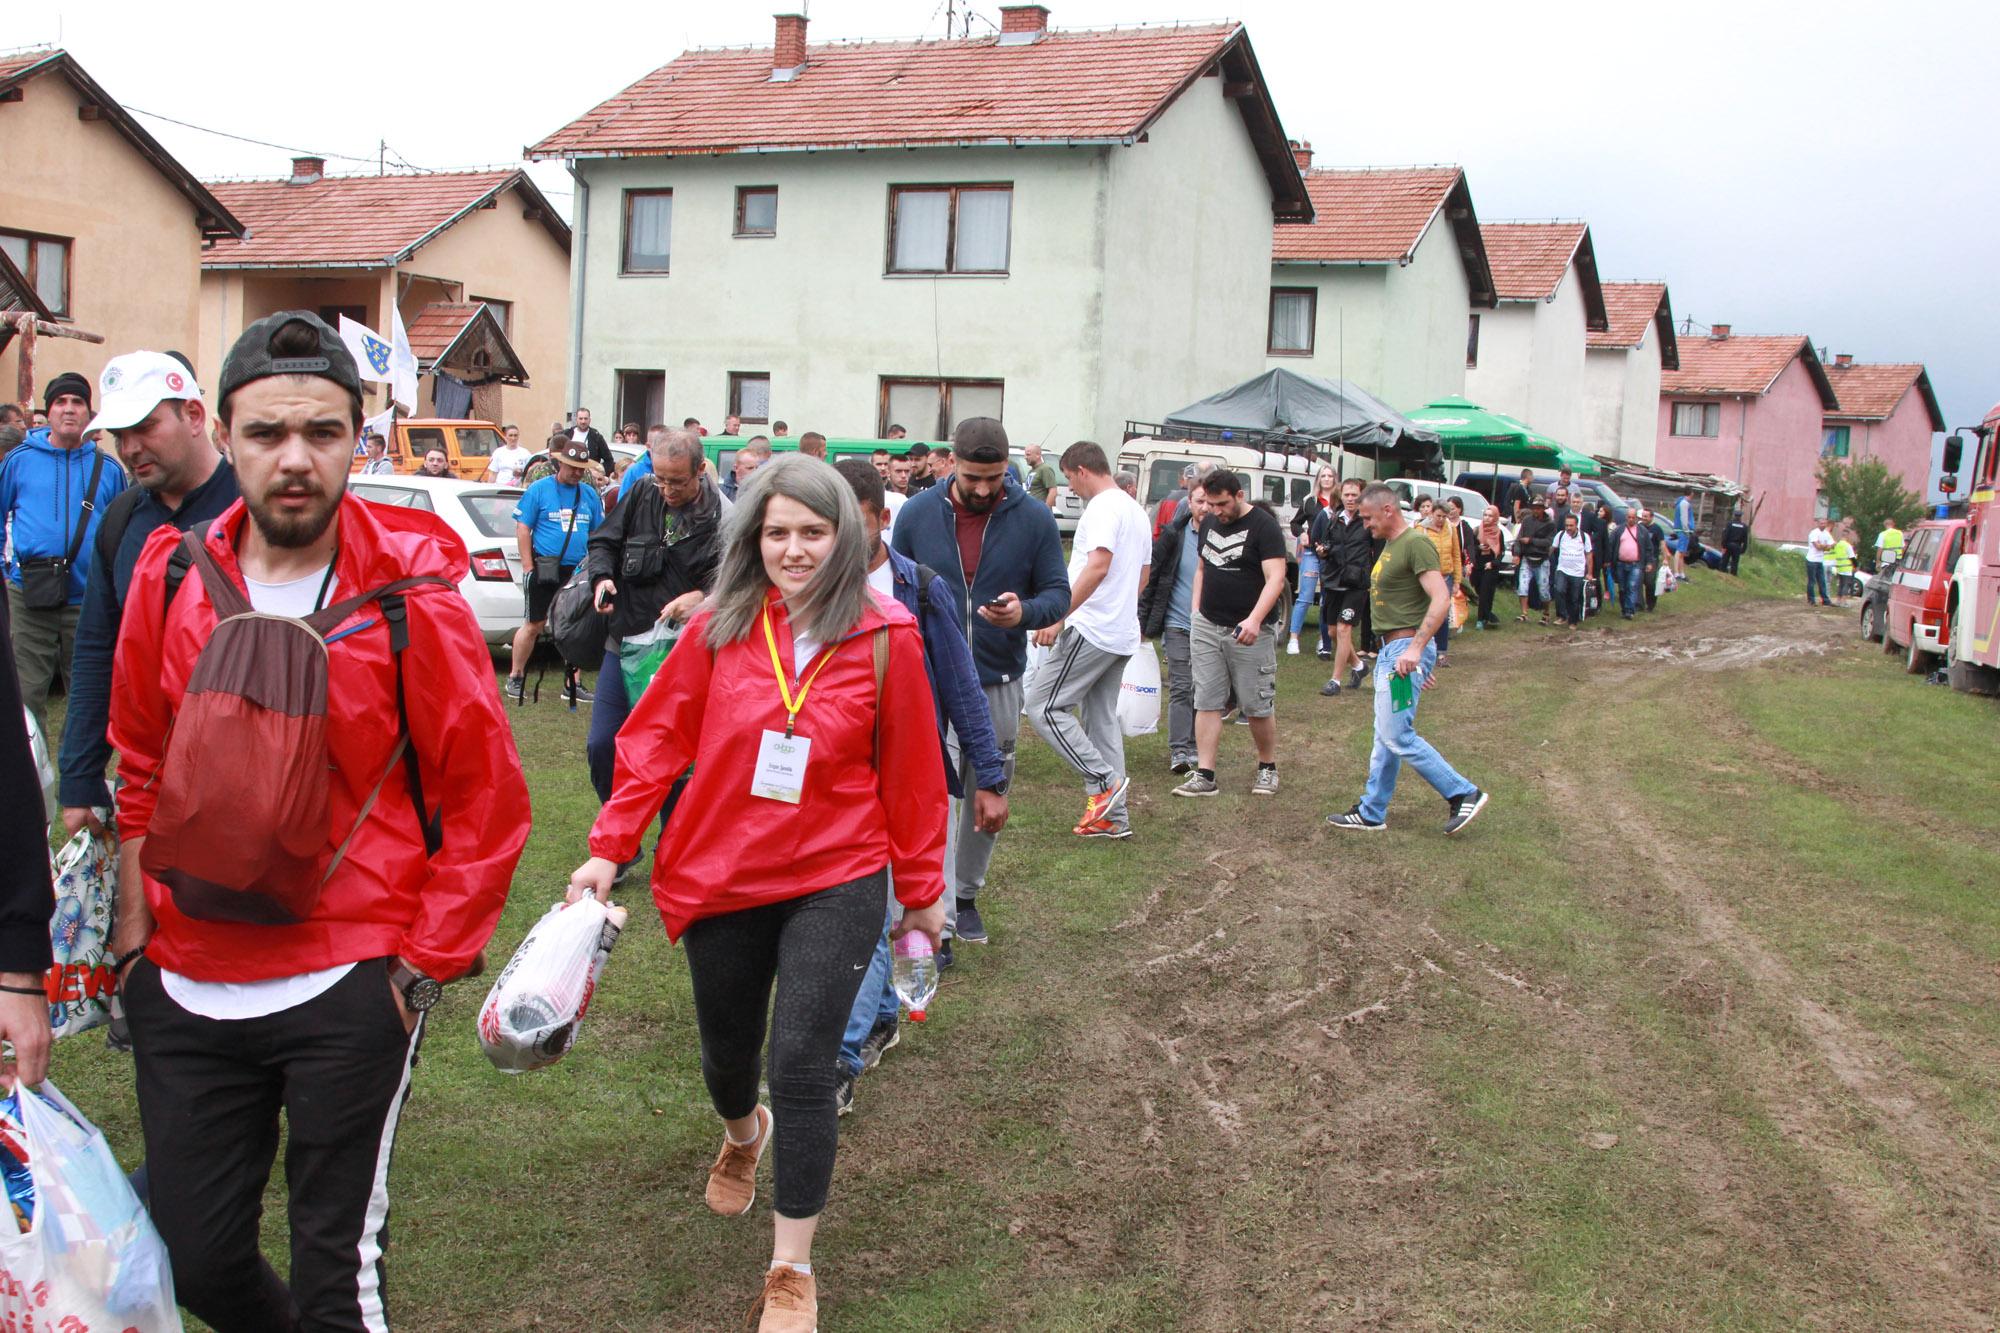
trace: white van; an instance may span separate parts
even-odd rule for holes
[[[1311,494],[1314,475],[1323,461],[1343,476],[1371,476],[1374,463],[1335,451],[1325,461],[1236,445],[1136,436],[1126,440],[1114,462],[1114,469],[1136,472],[1139,478],[1138,496],[1150,515],[1160,501],[1180,487],[1182,470],[1191,462],[1204,469],[1226,467],[1244,478],[1247,500],[1266,502],[1287,529],[1295,512]]]

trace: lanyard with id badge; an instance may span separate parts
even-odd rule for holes
[[[839,643],[829,644],[820,652],[818,662],[801,681],[795,697],[789,688],[766,607],[760,618],[774,673],[787,715],[784,731],[763,730],[751,787],[751,795],[795,805],[801,802],[812,739],[795,734],[797,718],[812,684],[834,655]],[[886,632],[878,629],[873,635],[877,711],[876,762],[879,767],[879,721],[881,688],[886,666]]]

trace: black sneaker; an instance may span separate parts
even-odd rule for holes
[[[614,876],[614,885],[623,884],[634,870],[641,866],[645,859],[645,854],[643,848],[632,859],[619,865]]]
[[[1354,689],[1359,689],[1362,682],[1371,667],[1365,662],[1361,662],[1354,665],[1347,688]]]
[[[872,1069],[878,1065],[884,1053],[900,1043],[900,1023],[898,1017],[892,1017],[877,1024],[869,1033],[860,1047],[860,1055],[865,1069]]]
[[[1317,656],[1318,660],[1325,661],[1331,660],[1333,653],[1331,649],[1326,647],[1322,647],[1317,650]]]
[[[838,1116],[846,1116],[852,1112],[854,1105],[854,1092],[855,1076],[848,1072],[844,1064],[840,1068],[837,1077],[835,1092],[836,1111]]]
[[[952,968],[954,961],[951,938],[944,938],[935,952],[936,963],[940,971]]]
[[[1197,766],[1197,760],[1183,757],[1174,759],[1170,765],[1171,772],[1176,775],[1183,775],[1194,770]]]
[[[518,705],[526,705],[526,683],[525,676],[509,676],[504,692],[504,697],[511,700]]]
[[[978,944],[988,942],[989,937],[983,925],[983,921],[973,900],[960,898],[956,903],[956,914],[955,937],[967,943]]]
[[[1320,694],[1324,697],[1334,697],[1343,692],[1343,687],[1337,679],[1329,679],[1320,689]]]
[[[1489,801],[1489,794],[1476,788],[1472,793],[1448,799],[1449,815],[1443,830],[1448,835],[1458,833],[1475,818]]]
[[[1326,818],[1327,824],[1337,829],[1349,831],[1380,831],[1386,828],[1386,821],[1371,821],[1362,816],[1358,804],[1347,812]]]

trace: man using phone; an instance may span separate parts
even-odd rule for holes
[[[1248,502],[1239,474],[1218,468],[1199,480],[1211,511],[1201,521],[1197,546],[1201,556],[1194,574],[1191,661],[1194,684],[1197,767],[1173,793],[1187,798],[1217,795],[1216,773],[1223,713],[1232,695],[1248,721],[1259,762],[1251,794],[1270,796],[1278,793],[1274,711],[1278,636],[1273,632],[1287,581],[1286,533],[1273,514]]]

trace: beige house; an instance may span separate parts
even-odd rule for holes
[[[228,208],[177,162],[64,51],[45,49],[0,56],[0,246],[0,250],[37,299],[9,301],[63,332],[82,331],[102,337],[101,344],[63,336],[36,337],[29,394],[18,394],[24,338],[0,326],[0,393],[40,403],[41,388],[58,373],[76,371],[94,380],[110,356],[140,348],[196,352],[200,263],[206,244],[241,236],[244,228]]]
[[[1311,144],[1293,144],[1315,211],[1311,222],[1279,222],[1274,228],[1267,350],[1268,364],[1353,383],[1403,412],[1464,390],[1469,338],[1481,311],[1494,307],[1493,281],[1465,174],[1456,166],[1310,170]]]
[[[1586,453],[1619,458],[1650,467],[1655,461],[1659,394],[1663,370],[1679,369],[1679,357],[1667,287],[1664,282],[1609,282],[1602,284],[1608,327],[1586,334],[1583,435],[1573,445]]]
[[[1581,449],[1584,438],[1584,386],[1586,333],[1605,330],[1607,319],[1589,228],[1584,222],[1482,222],[1481,231],[1499,305],[1491,312],[1474,312],[1474,329],[1468,345],[1465,396],[1486,408],[1513,416],[1565,445]]]
[[[343,313],[390,337],[389,303],[401,312],[422,372],[418,415],[468,416],[521,425],[524,441],[537,442],[564,413],[564,360],[568,343],[569,229],[525,173],[517,169],[411,175],[328,177],[319,158],[298,158],[287,179],[212,183],[210,188],[249,228],[244,239],[219,242],[201,258],[199,374],[210,383],[231,344],[249,322],[283,309],[311,309],[334,324]],[[386,400],[377,387],[370,411]]]

